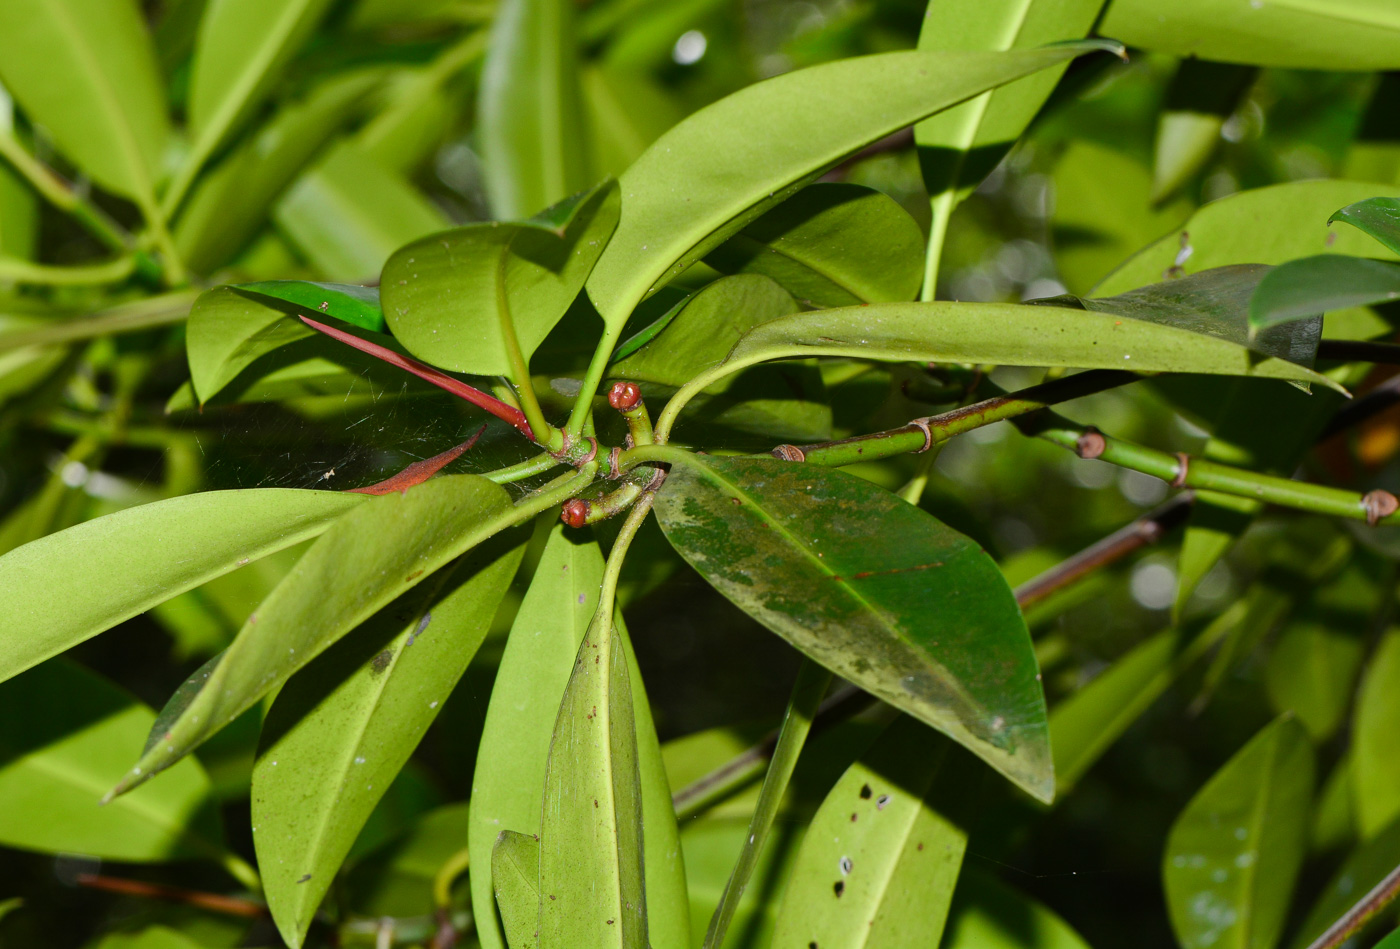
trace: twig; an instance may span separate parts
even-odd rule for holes
[[[1335,949],[1360,929],[1400,895],[1400,866],[1396,866],[1387,876],[1345,913],[1311,944],[1307,949]]]
[[[186,904],[222,914],[247,918],[256,918],[268,915],[268,907],[263,903],[247,899],[181,888],[157,883],[93,874],[81,874],[75,879],[79,885],[94,889],[120,894]]]
[[[1156,543],[1163,535],[1185,522],[1194,501],[1194,494],[1188,491],[1176,496],[1161,506],[1093,544],[1016,588],[1015,595],[1018,603],[1023,609],[1072,584],[1092,572],[1117,561],[1140,548]]]

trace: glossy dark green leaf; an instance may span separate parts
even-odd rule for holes
[[[1362,656],[1362,642],[1343,632],[1334,632],[1323,623],[1301,622],[1290,625],[1274,644],[1265,669],[1265,683],[1272,706],[1279,713],[1292,712],[1315,741],[1321,742],[1332,736],[1343,720],[1351,700],[1352,689]]]
[[[539,885],[540,843],[535,836],[507,830],[500,832],[491,856],[492,878],[502,927],[510,949],[535,949],[540,908]]]
[[[275,204],[273,217],[281,232],[325,279],[340,282],[369,282],[379,275],[386,261],[399,247],[450,225],[442,211],[402,176],[386,168],[352,143],[342,143],[298,178]]]
[[[614,377],[679,387],[696,375],[720,362],[748,331],[773,319],[798,312],[798,305],[789,292],[767,276],[756,274],[740,274],[714,281],[662,317],[662,325],[650,341],[610,368],[609,374]],[[652,332],[652,326],[642,332]]]
[[[195,857],[218,860],[225,856],[219,819],[205,771],[193,760],[181,762],[166,779],[102,808],[97,805],[104,791],[126,771],[131,747],[138,744],[155,719],[155,713],[108,680],[62,658],[44,664],[0,685],[0,840],[5,846],[54,853],[80,853],[116,860],[146,862]]]
[[[540,850],[538,949],[631,949],[648,945],[647,899],[643,879],[642,804],[631,683],[624,649],[609,617],[595,617],[580,646],[559,711],[551,744],[544,789]]]
[[[249,562],[323,533],[336,519],[364,503],[365,496],[293,489],[255,489],[199,493],[129,508],[36,540],[0,557],[0,584],[7,592],[0,600],[0,680],[14,675],[150,607]],[[55,576],[70,579],[64,596],[54,595]]]
[[[922,299],[933,300],[942,247],[952,211],[988,175],[1025,130],[1062,77],[1066,65],[1058,65],[1000,87],[919,123],[914,130],[924,181],[931,199],[931,231]],[[966,0],[927,4],[917,46],[924,51],[992,51],[1025,50],[1088,36],[1103,5],[1103,0]]]
[[[618,222],[620,193],[615,182],[607,182],[590,191],[566,200],[529,222],[515,224],[485,223],[454,229],[411,244],[397,251],[385,266],[380,290],[386,316],[395,336],[415,355],[444,369],[498,376],[512,372],[510,335],[526,361],[576,298]]]
[[[102,187],[133,200],[148,213],[154,209],[154,191],[170,132],[158,68],[138,3],[133,0],[45,0],[45,2],[0,4],[0,80],[33,121],[43,126],[59,150]]]
[[[1377,240],[1394,253],[1400,254],[1400,199],[1393,197],[1374,197],[1352,204],[1339,210],[1328,220],[1329,224],[1340,221],[1353,225]]]
[[[1157,204],[1169,198],[1206,167],[1220,145],[1222,128],[1229,117],[1239,106],[1258,75],[1257,68],[1190,58],[1182,61],[1166,92],[1166,99],[1158,116],[1154,147],[1152,201]]]
[[[1163,863],[1164,884],[1172,925],[1182,949],[1272,949],[1281,933],[1289,909],[1291,893],[1305,852],[1310,827],[1314,756],[1306,731],[1292,717],[1284,716],[1262,730],[1208,781],[1177,819],[1169,835]]]
[[[373,332],[384,332],[386,327],[380,303],[378,288],[343,284],[333,284],[294,280],[279,280],[237,285],[234,289],[244,293],[271,298],[293,304],[310,312],[324,314]]]
[[[700,458],[674,467],[656,500],[657,517],[673,546],[721,593],[827,668],[957,740],[1031,794],[1047,802],[1053,795],[1053,775],[1043,697],[1025,624],[1001,573],[978,545],[882,489],[841,472],[767,460]]]
[[[1222,324],[1210,315],[1155,307],[1149,293],[1134,297],[1081,301],[1093,311],[1065,306],[954,302],[886,304],[805,312],[775,319],[753,329],[734,347],[715,377],[767,360],[824,355],[881,360],[1124,369],[1146,372],[1182,372],[1252,376],[1335,385],[1327,377],[1282,358],[1261,356],[1239,341],[1214,335]],[[1288,343],[1303,337],[1300,355],[1307,352],[1304,323],[1282,335]],[[1246,336],[1243,308],[1230,327],[1232,336]]]
[[[1179,0],[1167,8],[1155,0],[1112,0],[1097,28],[1100,33],[1151,51],[1218,61],[1303,69],[1390,69],[1400,67],[1400,15],[1389,0],[1294,0],[1260,5],[1254,0]]]
[[[618,332],[638,302],[768,209],[817,177],[826,167],[891,132],[994,87],[1069,60],[1099,46],[1083,45],[1006,53],[901,52],[846,59],[792,72],[748,87],[692,115],[657,140],[621,177],[624,211],[618,229],[588,283],[588,291],[610,329]],[[677,202],[675,189],[682,180],[690,200]]]
[[[476,872],[471,874],[478,940],[489,949],[502,949],[503,937],[494,917],[492,874],[481,869],[490,866],[497,837],[504,829],[539,834],[546,770],[561,697],[567,687],[583,637],[596,610],[604,563],[601,551],[589,534],[554,525],[530,586],[518,612],[497,673],[477,755],[478,767],[473,779],[470,847]],[[686,949],[690,928],[685,911],[683,867],[673,857],[677,849],[674,811],[648,702],[634,660],[631,664],[645,833],[647,889],[656,904],[650,915],[650,938],[655,949]]]
[[[1312,905],[1289,945],[1290,949],[1306,949],[1329,927],[1396,868],[1396,854],[1400,852],[1400,821],[1395,821],[1359,844],[1350,852]]]
[[[1357,697],[1352,723],[1354,747],[1353,762],[1358,823],[1362,838],[1372,837],[1400,817],[1400,761],[1394,753],[1394,737],[1400,725],[1400,632],[1390,630],[1383,638],[1367,664]]]
[[[892,949],[922,945],[938,945],[961,866],[967,837],[966,830],[941,812],[932,794],[936,781],[955,782],[964,777],[944,765],[952,759],[950,743],[918,721],[902,716],[875,747],[847,770],[814,816],[785,892],[772,945],[776,949],[808,949],[813,943],[831,949]]]
[[[140,760],[113,794],[123,793],[176,761],[292,675],[354,627],[457,556],[519,519],[504,489],[475,475],[437,477],[402,494],[394,493],[365,502],[350,516],[340,519],[312,547],[250,617],[202,689],[179,718]]]
[[[1140,161],[1124,153],[1093,142],[1078,140],[1068,145],[1052,172],[1056,198],[1051,215],[1053,251],[1060,279],[1072,294],[1084,295],[1127,258],[1188,218],[1193,208],[1188,199],[1178,197],[1154,208],[1150,200],[1152,181],[1150,170]]]
[[[359,109],[367,93],[378,83],[377,75],[354,73],[328,81],[283,107],[247,141],[236,148],[196,185],[174,228],[175,245],[186,265],[197,273],[207,273],[230,260],[266,222],[269,207],[328,141]]]
[[[189,129],[192,141],[190,163],[196,165],[206,160],[272,89],[282,69],[313,30],[330,5],[330,0],[221,0],[209,4],[200,23],[191,66],[189,97]]]
[[[1267,186],[1237,193],[1203,206],[1177,229],[1135,254],[1094,289],[1099,296],[1121,293],[1177,276],[1235,264],[1279,265],[1293,259],[1326,252],[1358,256],[1377,256],[1375,242],[1359,232],[1328,227],[1326,221],[1336,208],[1373,196],[1378,188],[1374,183],[1317,179]]]
[[[1252,326],[1261,329],[1350,307],[1366,306],[1400,300],[1400,263],[1331,254],[1324,254],[1288,262],[1275,268],[1264,276],[1250,302],[1249,317]]]
[[[943,949],[1089,949],[1088,943],[1063,919],[1043,904],[1011,888],[988,873],[969,868],[964,871],[959,881],[948,923]]]
[[[467,558],[394,601],[291,678],[280,691],[265,721],[252,783],[252,822],[267,901],[283,938],[291,946],[299,948],[319,906],[368,817],[420,741],[481,644],[522,556],[524,537],[513,531],[477,547]]]
[[[573,4],[567,0],[503,0],[495,15],[478,88],[478,127],[485,187],[494,216],[502,220],[521,220],[585,187],[588,152],[584,138],[584,118]]]
[[[828,307],[915,299],[922,277],[923,235],[914,219],[889,197],[873,189],[851,184],[817,184],[808,186],[746,226],[704,257],[707,264],[726,274],[751,273],[770,277],[796,298],[811,306]]]

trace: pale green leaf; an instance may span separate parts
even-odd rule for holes
[[[0,651],[5,657],[0,679],[7,678],[165,600],[257,559],[322,533],[338,518],[365,502],[363,496],[331,492],[285,489],[251,489],[200,493],[129,508],[36,540],[0,557],[0,587],[7,591],[0,601]],[[55,595],[55,577],[66,578],[65,594]]]
[[[959,873],[967,837],[966,830],[940,811],[933,792],[938,781],[948,784],[966,780],[966,769],[947,769],[952,745],[923,724],[903,716],[862,759],[850,767],[831,791],[813,819],[787,885],[772,945],[776,949],[809,949],[813,943],[831,949],[885,949],[938,944]]]
[[[1265,669],[1265,683],[1272,706],[1279,713],[1292,712],[1314,740],[1320,742],[1331,737],[1343,721],[1352,697],[1352,689],[1362,657],[1362,642],[1343,631],[1334,631],[1325,624],[1313,621],[1293,623],[1281,634],[1269,655]]]
[[[208,776],[195,760],[181,762],[165,779],[101,808],[99,801],[106,789],[126,771],[131,747],[140,743],[156,718],[155,713],[105,678],[61,658],[44,664],[0,685],[0,842],[6,846],[53,853],[77,853],[121,861],[155,862],[195,857],[218,860],[225,856],[218,813],[211,798]]]
[[[153,208],[156,181],[170,133],[161,82],[151,43],[136,0],[46,0],[0,4],[0,80],[33,121],[44,127],[60,151],[106,189],[130,198],[147,211]]]
[[[479,647],[520,561],[525,538],[514,531],[491,539],[437,577],[395,600],[291,678],[278,694],[264,724],[252,785],[252,823],[266,897],[284,940],[293,947],[301,946],[320,904],[368,817],[418,744]]]
[[[436,478],[407,491],[374,498],[334,524],[310,549],[249,618],[197,696],[165,733],[159,736],[113,794],[123,793],[176,761],[292,675],[354,627],[451,560],[520,519],[504,489],[476,475],[455,475]]]
[[[585,136],[573,0],[501,0],[495,16],[478,89],[478,132],[487,197],[496,218],[506,220],[523,219],[585,187],[588,152]]]
[[[1289,715],[1264,728],[1211,778],[1179,815],[1169,835],[1163,862],[1164,884],[1172,926],[1183,949],[1272,949],[1281,933],[1289,910],[1291,892],[1305,853],[1310,823],[1315,758],[1305,730]]]
[[[959,881],[943,944],[944,949],[1088,949],[1088,945],[1068,923],[1043,904],[1018,892],[987,873],[967,869]]]
[[[1222,130],[1226,121],[1239,106],[1258,75],[1257,68],[1193,59],[1182,61],[1166,92],[1166,99],[1158,116],[1153,159],[1152,201],[1159,204],[1177,193],[1208,164],[1220,146]]]
[[[499,833],[489,864],[502,926],[510,949],[534,949],[537,943],[536,934],[539,916],[539,879],[540,847],[538,837],[506,830]]]
[[[1400,9],[1390,0],[1176,0],[1167,6],[1157,0],[1112,0],[1096,30],[1136,47],[1172,55],[1236,63],[1301,69],[1348,70],[1394,69],[1400,66]]]
[[[996,86],[1064,62],[1100,46],[1080,45],[1011,53],[899,52],[841,60],[789,73],[746,88],[690,116],[662,136],[622,176],[623,213],[617,231],[588,282],[588,291],[610,329],[618,331],[638,302],[764,212],[820,175],[827,167],[889,133]],[[676,201],[676,188],[682,180],[689,200]]]
[[[1367,664],[1353,714],[1353,763],[1358,823],[1362,838],[1371,838],[1400,816],[1400,761],[1394,753],[1394,737],[1400,727],[1400,632],[1392,630],[1385,635]]]

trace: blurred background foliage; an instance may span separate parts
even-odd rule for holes
[[[449,398],[414,388],[368,361],[341,367],[283,378],[242,400],[189,409],[181,319],[194,294],[166,286],[150,248],[133,245],[117,274],[94,272],[141,222],[142,208],[89,180],[47,129],[0,92],[0,134],[59,175],[52,201],[0,161],[0,551],[124,506],[209,488],[362,484],[457,442],[473,421]],[[1158,876],[1170,824],[1203,782],[1273,716],[1290,708],[1322,743],[1322,802],[1300,893],[1320,893],[1352,846],[1387,822],[1357,814],[1346,782],[1351,689],[1391,612],[1397,538],[1319,519],[1265,515],[1234,550],[1204,576],[1177,623],[1191,629],[1240,601],[1248,604],[1226,659],[1191,669],[1139,719],[1048,819],[1006,795],[970,839],[969,887],[1007,885],[1040,899],[1098,949],[1173,945]],[[439,228],[489,218],[476,93],[494,5],[488,0],[360,0],[322,4],[256,110],[218,144],[172,228],[173,245],[199,284],[291,278],[369,283],[392,249]],[[1088,290],[1136,250],[1178,228],[1198,206],[1246,189],[1323,176],[1400,184],[1396,76],[1246,67],[1193,165],[1164,185],[1157,128],[1191,65],[1157,53],[1135,53],[1126,65],[1101,56],[1075,63],[1024,140],[954,214],[938,291],[942,299],[1013,301]],[[585,124],[579,158],[587,180],[621,172],[658,134],[692,111],[754,81],[825,60],[914,47],[924,10],[919,0],[591,0],[576,7]],[[798,658],[688,571],[651,527],[629,563],[622,592],[662,741],[701,735],[715,764],[777,722]],[[951,442],[939,456],[923,505],[991,550],[1016,584],[1162,503],[1167,484],[1020,437],[1004,422]],[[334,899],[345,914],[340,939],[372,945],[379,916],[422,919],[432,907],[426,891],[470,792],[473,750],[517,590],[432,731],[362,833]],[[138,865],[0,847],[0,946],[262,946],[276,940],[271,924],[175,903],[78,886],[91,873],[221,892],[222,870],[202,862]],[[1034,607],[1029,613],[1052,705],[1174,622],[1178,534]],[[224,644],[300,552],[292,549],[210,583],[75,649],[71,656],[153,709]],[[1067,413],[1160,449],[1200,453],[1208,431],[1165,387],[1139,386],[1079,401]],[[1357,490],[1398,482],[1400,412],[1391,411],[1310,453],[1302,466]],[[258,730],[255,711],[199,749],[232,848],[250,857],[248,786]],[[190,59],[206,0],[147,1],[162,92],[175,116],[191,114]],[[828,374],[836,435],[924,413],[901,392],[897,370],[842,371]],[[828,176],[889,193],[926,229],[929,205],[911,138],[898,135]],[[860,718],[814,745],[785,819],[787,847],[862,742]],[[687,832],[687,859],[728,868],[749,798],[739,797]],[[508,463],[517,449],[494,428],[462,471]],[[1336,682],[1304,682],[1318,639],[1338,643]],[[973,902],[953,922],[949,938],[997,923]],[[1006,945],[1058,946],[1054,917]],[[914,470],[912,461],[862,472],[894,489]],[[82,327],[91,315],[140,327],[114,336]],[[160,158],[167,175],[191,143],[171,138]],[[32,801],[0,824],[50,819]],[[3,687],[0,717],[31,716]],[[1039,373],[998,371],[1006,387],[1038,382]],[[679,785],[700,760],[672,750]],[[24,751],[0,741],[0,768]]]

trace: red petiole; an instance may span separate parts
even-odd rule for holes
[[[487,428],[484,424],[480,429],[465,442],[434,456],[411,464],[389,478],[372,485],[348,490],[346,493],[358,493],[379,496],[389,494],[395,491],[405,492],[410,488],[423,482],[471,448]]]
[[[512,425],[533,442],[536,438],[522,411],[431,366],[349,333],[319,322],[302,314],[300,319],[311,328],[351,347],[404,370],[477,406]]]

